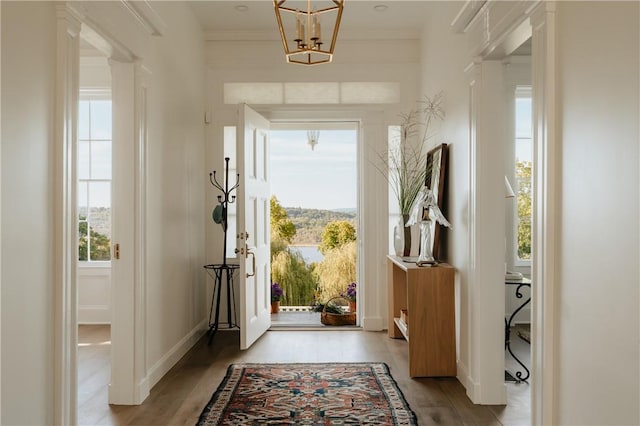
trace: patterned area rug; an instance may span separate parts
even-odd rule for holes
[[[417,425],[416,418],[390,374],[387,365],[382,363],[329,363],[307,364],[234,364],[230,366],[225,377],[202,413],[197,425],[407,425]]]

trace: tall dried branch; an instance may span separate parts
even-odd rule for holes
[[[419,101],[416,107],[407,113],[399,114],[402,119],[398,139],[391,141],[389,150],[378,154],[381,164],[375,166],[388,181],[397,201],[401,214],[408,215],[419,192],[423,187],[430,172],[427,162],[427,141],[435,135],[432,128],[435,122],[444,120],[445,113],[442,107],[443,92],[440,92],[431,97],[425,95],[423,100]]]

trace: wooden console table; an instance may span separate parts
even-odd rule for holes
[[[405,263],[397,256],[388,256],[388,273],[389,313],[388,333],[391,338],[406,338],[409,346],[409,377],[456,376],[455,298],[454,293],[455,268],[447,264],[439,264],[438,266],[420,267],[413,263]],[[407,309],[408,319],[406,324],[399,319],[402,309]]]

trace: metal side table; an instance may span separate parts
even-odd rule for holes
[[[530,376],[530,371],[511,349],[511,339],[510,341],[511,327],[512,323],[515,317],[531,300],[531,295],[507,318],[505,318],[505,348],[514,360],[521,366],[523,371],[516,371],[515,376],[509,372],[505,370],[505,381],[520,383],[521,382],[526,382]],[[527,278],[523,278],[519,280],[505,280],[505,286],[516,286],[515,294],[518,299],[523,299],[524,295],[522,292],[523,287],[528,287],[531,291],[531,280]]]
[[[217,330],[223,325],[227,328],[238,328],[236,313],[235,296],[233,282],[233,276],[236,269],[240,269],[238,264],[209,264],[204,266],[214,280],[214,284],[211,302],[208,329],[208,344],[210,345]],[[226,304],[227,318],[226,322],[220,322],[219,318],[220,314],[220,307],[223,282],[226,284]],[[215,320],[214,317],[214,305],[215,307]],[[232,317],[232,308],[233,310],[233,320]],[[212,275],[210,271],[214,271]]]

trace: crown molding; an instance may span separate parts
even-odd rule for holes
[[[488,0],[467,0],[454,19],[451,24],[451,26],[456,33],[466,33],[479,14],[480,10],[484,7]]]
[[[78,2],[68,2],[70,8],[82,23],[82,29],[79,37],[85,41],[107,57],[121,61],[130,62],[135,59],[134,53],[126,46],[88,14],[86,8]],[[90,52],[91,49],[83,48],[83,52]]]
[[[370,31],[340,31],[338,37],[338,41],[372,41],[376,40],[380,41],[387,40],[419,40],[421,36],[420,32],[415,30],[374,30]],[[275,30],[249,30],[245,31],[241,30],[211,30],[204,32],[205,41],[277,41],[281,40],[279,32]]]
[[[144,30],[151,35],[156,36],[162,36],[167,29],[167,25],[157,12],[153,8],[150,2],[146,0],[142,1],[121,0],[121,3],[124,7],[135,19]]]

